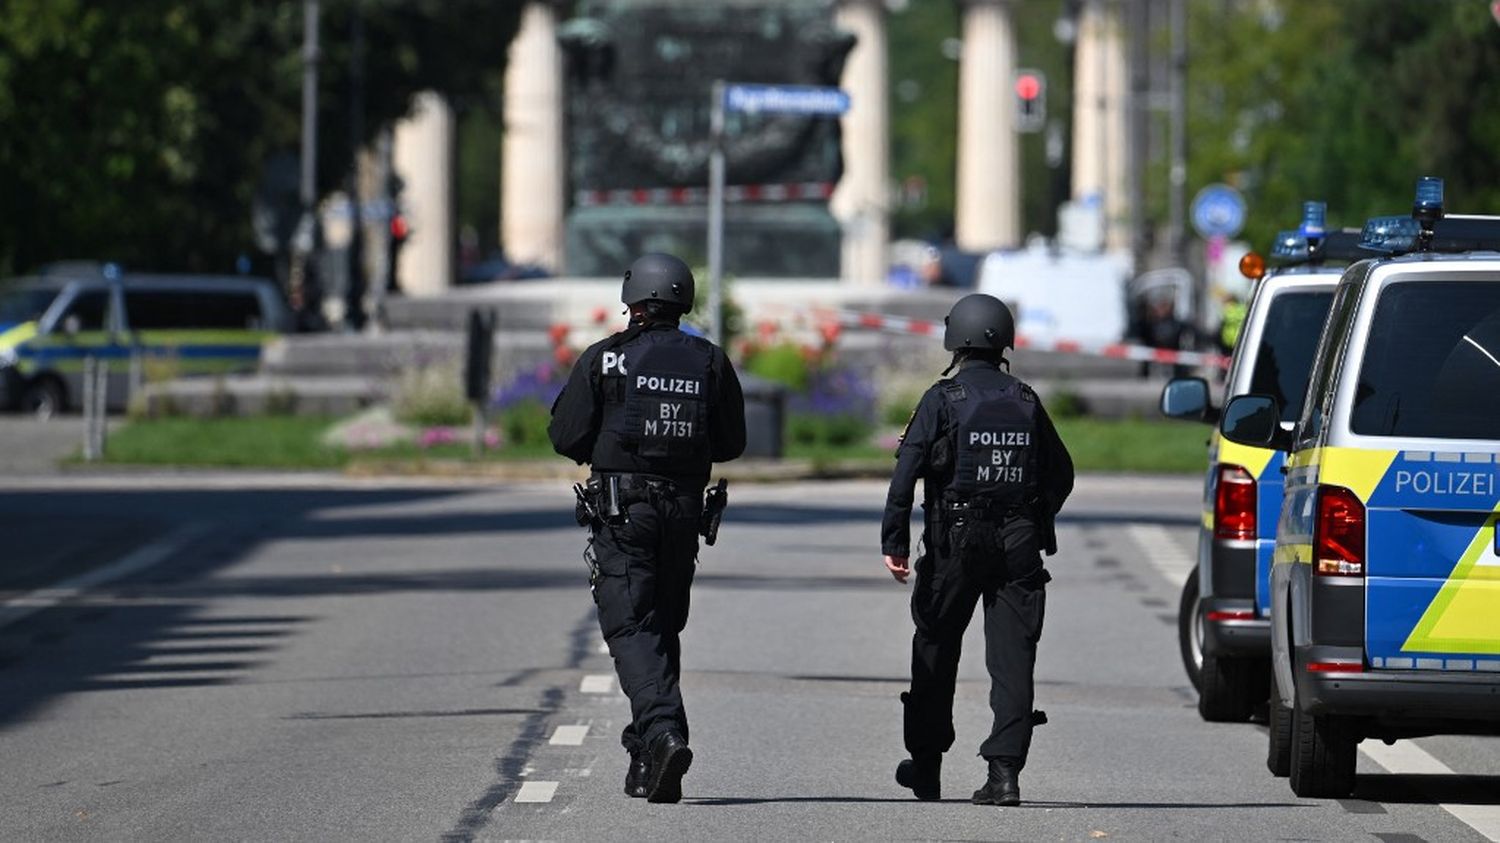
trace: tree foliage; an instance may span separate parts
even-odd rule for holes
[[[246,3],[241,0],[133,0],[129,3],[92,3],[85,0],[9,0],[0,6],[0,156],[0,270],[23,271],[62,258],[112,259],[151,269],[228,269],[240,253],[253,252],[249,209],[265,163],[274,153],[298,150],[301,127],[303,4],[295,1]],[[324,0],[322,4],[318,156],[318,183],[321,194],[345,181],[351,162],[353,15],[363,15],[363,140],[406,112],[413,92],[432,88],[463,100],[496,100],[506,49],[518,25],[521,0]]]
[[[1294,226],[1303,199],[1328,201],[1330,225],[1358,226],[1370,215],[1408,212],[1416,176],[1433,174],[1447,179],[1450,210],[1472,213],[1500,212],[1500,42],[1500,30],[1483,2],[1431,2],[1427,0],[1343,0],[1338,3],[1310,3],[1291,0],[1193,0],[1190,27],[1190,191],[1217,180],[1236,184],[1245,192],[1250,208],[1246,237],[1263,248],[1277,229]]]

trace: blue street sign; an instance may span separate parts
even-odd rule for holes
[[[838,116],[847,112],[850,106],[850,96],[840,88],[808,86],[734,84],[725,87],[725,109],[732,112],[793,114],[815,116]]]
[[[1205,238],[1221,237],[1225,238],[1234,237],[1242,230],[1246,219],[1246,204],[1242,195],[1232,187],[1222,184],[1211,184],[1200,190],[1193,200],[1190,213],[1192,225],[1199,235]]]

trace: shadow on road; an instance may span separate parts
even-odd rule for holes
[[[1357,779],[1354,797],[1373,802],[1404,804],[1500,805],[1500,776],[1493,775],[1389,774],[1361,774]]]
[[[1254,809],[1310,808],[1318,806],[1310,802],[1298,803],[1277,802],[1263,803],[1233,802],[1085,802],[1063,801],[1023,801],[1019,808],[1066,809],[1128,809],[1173,810]],[[682,803],[700,806],[731,806],[788,803],[849,804],[884,803],[917,803],[913,797],[805,796],[785,797],[715,797],[685,798]],[[949,798],[921,804],[960,805],[973,808],[973,803],[967,798]]]
[[[0,605],[24,606],[36,589],[110,563],[186,524],[212,524],[212,529],[175,549],[163,563],[89,590],[75,600],[31,614],[0,627],[0,732],[72,694],[139,689],[225,686],[245,681],[318,618],[295,614],[215,614],[213,604],[219,597],[364,594],[399,591],[508,590],[572,586],[585,579],[581,561],[577,571],[506,568],[497,563],[475,568],[343,575],[317,570],[301,575],[224,578],[213,575],[242,561],[266,542],[292,539],[336,542],[353,537],[412,537],[579,529],[563,506],[498,512],[445,510],[428,515],[390,514],[376,508],[443,502],[470,491],[438,489],[227,489],[221,490],[123,489],[1,493]]]

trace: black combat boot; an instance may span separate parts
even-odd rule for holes
[[[632,756],[628,765],[625,779],[624,792],[634,798],[645,798],[647,794],[647,789],[650,767],[650,754],[647,749],[643,748]]]
[[[667,732],[653,742],[650,751],[650,767],[647,782],[647,801],[655,803],[675,803],[681,800],[681,779],[691,765],[693,753],[684,740],[674,732]]]
[[[915,755],[910,759],[901,761],[896,769],[895,777],[898,784],[912,790],[916,798],[923,801],[935,801],[940,799],[940,782],[941,754],[924,754]]]
[[[1018,783],[1019,765],[1007,759],[997,758],[989,758],[988,763],[988,774],[986,783],[973,794],[971,801],[975,804],[987,805],[1012,806],[1021,804]]]

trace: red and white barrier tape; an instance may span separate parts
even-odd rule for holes
[[[1018,335],[1015,347],[1020,349],[1082,355],[1175,365],[1211,367],[1225,369],[1229,366],[1230,358],[1219,354],[1156,348],[1142,345],[1061,340],[1039,341]],[[940,336],[945,328],[942,323],[881,314],[849,311],[821,311],[844,328],[858,328],[924,336]]]
[[[575,192],[575,203],[582,207],[609,205],[683,205],[706,204],[708,199],[707,187],[694,187],[604,190],[580,190]],[[801,182],[803,183],[728,185],[725,189],[725,201],[729,203],[827,200],[832,196],[835,184],[826,182]]]

